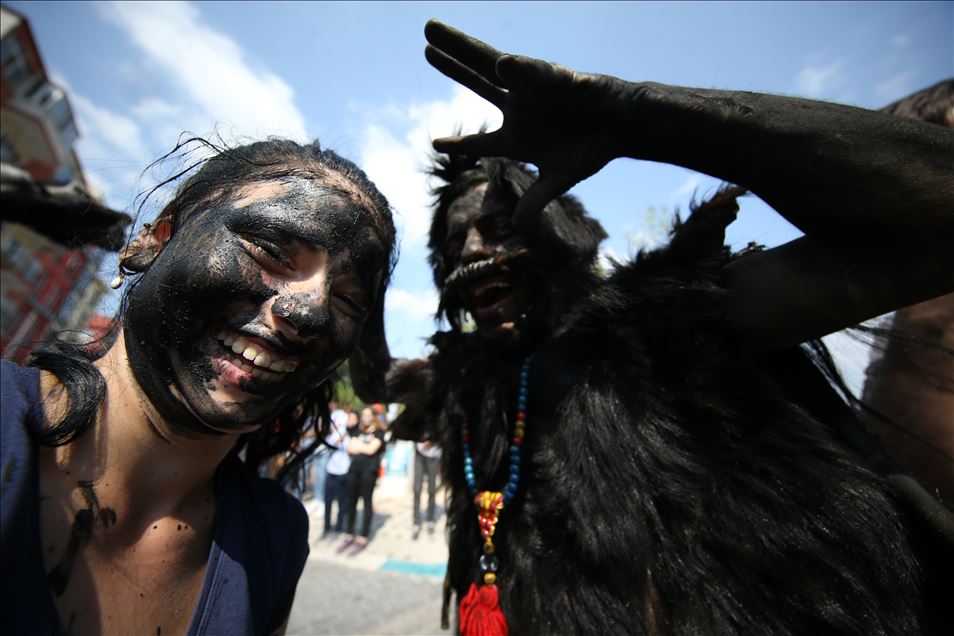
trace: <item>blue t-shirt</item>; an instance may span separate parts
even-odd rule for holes
[[[188,632],[189,636],[202,634],[217,635],[266,634],[279,625],[290,611],[294,591],[308,555],[308,518],[301,503],[273,481],[255,476],[232,454],[218,467],[215,478],[216,516],[205,577]],[[1,588],[0,613],[4,633],[40,635],[65,633],[55,607],[44,566],[40,540],[37,447],[27,433],[42,425],[43,413],[39,398],[39,370],[1,362],[0,369],[0,549]]]

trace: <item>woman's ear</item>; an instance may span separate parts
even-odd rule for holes
[[[147,269],[172,236],[173,230],[173,225],[170,212],[168,207],[153,224],[146,224],[129,244],[121,251],[119,263],[121,269],[127,272],[141,273]]]

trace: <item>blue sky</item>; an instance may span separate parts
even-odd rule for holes
[[[434,16],[504,50],[553,60],[574,69],[671,84],[780,93],[837,101],[874,109],[954,74],[954,2],[740,3],[411,2],[309,3],[304,2],[112,3],[7,2],[28,18],[51,76],[69,90],[82,136],[77,149],[89,177],[113,207],[130,210],[134,197],[162,174],[142,174],[143,168],[174,145],[181,132],[219,133],[230,142],[281,134],[303,141],[316,138],[364,167],[394,206],[401,235],[401,257],[387,301],[388,338],[395,356],[418,356],[424,351],[424,338],[432,332],[436,298],[426,264],[425,235],[429,221],[427,181],[422,173],[430,137],[448,134],[457,123],[470,130],[500,121],[496,110],[433,70],[423,59],[423,25]],[[711,178],[671,166],[620,159],[573,190],[610,233],[606,253],[623,258],[658,237],[674,208],[685,209],[694,192],[704,195],[717,184]],[[799,233],[758,200],[749,198],[728,237],[737,248],[753,240],[771,246],[793,239]],[[115,270],[115,258],[108,261],[107,281]],[[844,358],[863,355],[848,348]]]

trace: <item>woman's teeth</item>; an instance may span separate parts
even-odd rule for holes
[[[256,348],[253,344],[241,337],[237,337],[220,330],[215,337],[227,348],[251,363],[240,362],[238,366],[244,371],[251,373],[254,378],[267,381],[278,381],[283,373],[291,373],[297,368],[298,362],[292,359],[286,359]]]

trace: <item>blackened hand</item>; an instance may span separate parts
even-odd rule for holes
[[[432,143],[437,151],[477,156],[503,156],[536,164],[540,176],[519,201],[515,210],[514,223],[522,232],[533,231],[538,216],[547,203],[580,181],[594,174],[615,157],[625,156],[633,105],[640,92],[638,85],[607,76],[579,73],[542,60],[502,53],[482,42],[433,19],[424,28],[429,45],[424,52],[429,63],[442,73],[469,88],[498,107],[504,116],[501,128],[493,132],[437,139]]]

